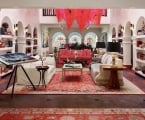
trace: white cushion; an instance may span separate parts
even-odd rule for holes
[[[105,56],[106,58],[108,54],[106,53],[102,56],[101,63],[104,63]]]
[[[45,58],[47,59],[45,61],[47,65],[54,65],[55,66],[56,65],[55,58],[53,57],[49,57],[51,56]]]
[[[107,60],[105,64],[112,64],[112,56],[110,55],[109,54]]]
[[[22,64],[22,65],[26,71],[28,75],[32,81],[34,85],[38,85],[40,79],[40,75],[36,68],[36,66],[40,66],[42,65],[42,61],[39,60],[39,61],[27,63]],[[46,57],[46,58],[43,63],[44,66],[48,66],[50,68],[46,71],[45,75],[45,79],[47,85],[48,84],[52,77],[55,72],[55,68],[56,68],[55,64],[55,60],[54,57]],[[17,84],[30,85],[30,83],[27,78],[25,74],[24,73],[21,68],[18,68],[17,75]]]

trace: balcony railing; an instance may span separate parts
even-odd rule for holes
[[[51,9],[45,8],[43,9],[42,10],[42,15],[45,16],[56,16],[55,9]],[[106,8],[103,12],[103,15],[101,16],[107,16],[107,10]]]
[[[50,9],[44,8],[46,9],[42,9],[42,15],[45,16],[56,16],[55,11],[55,9]]]

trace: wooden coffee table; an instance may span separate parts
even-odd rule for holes
[[[67,71],[80,71],[81,75],[81,79],[82,77],[83,69],[82,64],[64,64],[62,68],[62,80],[64,80],[66,70]]]
[[[103,66],[103,69],[106,70],[110,71],[110,76],[108,84],[108,87],[111,89],[120,89],[120,85],[118,76],[118,72],[119,70],[123,70],[127,68],[124,66],[118,66],[110,65],[106,65],[108,66]]]

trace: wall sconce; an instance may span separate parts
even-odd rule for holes
[[[130,24],[131,36],[133,36],[134,24]]]
[[[14,30],[17,31],[18,29],[18,24],[14,24]]]
[[[121,32],[125,31],[124,30],[124,27],[122,25],[121,27]]]
[[[16,37],[18,34],[18,24],[14,24],[14,30]]]
[[[130,24],[130,30],[134,31],[133,30],[134,28],[134,24]]]
[[[27,38],[28,36],[28,26],[26,26],[25,29],[25,34]]]
[[[122,25],[120,25],[118,31],[118,37],[122,37],[123,36],[124,28]]]
[[[26,25],[25,29],[25,33],[29,32],[28,31],[28,27]]]

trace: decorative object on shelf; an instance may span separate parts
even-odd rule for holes
[[[31,45],[31,41],[30,40],[26,40],[26,45]]]
[[[141,27],[142,33],[143,36],[145,33],[145,24],[143,20],[142,25],[142,29]]]
[[[130,24],[130,26],[131,36],[133,36],[134,24]]]
[[[144,21],[143,21],[140,29],[138,30],[137,31],[137,35],[144,35],[145,33],[145,25]]]
[[[141,71],[142,71],[143,74],[145,74],[145,66],[143,66]]]
[[[34,45],[37,45],[37,39],[34,39]]]
[[[28,26],[26,26],[25,29],[25,36],[28,37]]]
[[[26,48],[26,54],[31,54],[31,48]]]
[[[137,47],[141,47],[140,46],[143,42],[140,40],[138,40],[137,43]]]
[[[18,36],[18,24],[14,24],[14,27],[15,35]]]
[[[122,37],[123,36],[124,28],[122,25],[119,25],[118,33],[118,37]]]
[[[138,30],[137,33],[137,35],[142,35],[142,30]]]
[[[113,27],[112,32],[112,38],[115,38],[116,36],[116,31],[115,27]]]
[[[35,38],[39,37],[37,35],[37,28],[35,27],[33,31],[33,37]]]
[[[5,42],[6,41],[2,38],[0,41],[0,48],[2,48],[6,47]]]
[[[136,71],[141,71],[141,66],[138,66],[136,67],[135,68]]]
[[[3,22],[5,23],[2,23],[0,30],[0,34],[3,35],[9,35],[7,33],[8,27],[9,29],[9,24],[7,22]]]
[[[140,52],[140,58],[138,59],[145,60],[145,54],[142,52]]]

